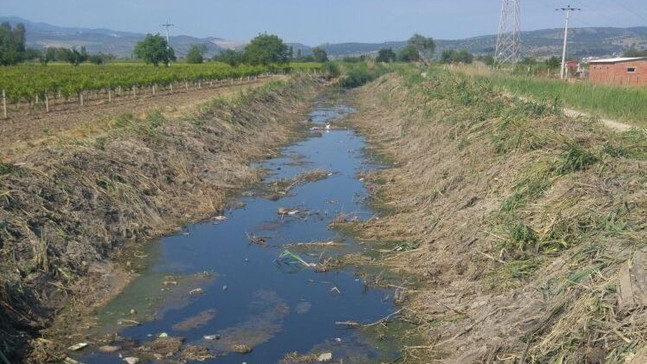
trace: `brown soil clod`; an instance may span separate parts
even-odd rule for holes
[[[254,350],[253,349],[251,346],[244,344],[234,344],[229,347],[229,348],[232,352],[244,354],[250,353]]]
[[[211,309],[200,312],[199,314],[195,315],[173,325],[172,328],[178,331],[189,331],[197,329],[204,326],[210,322],[216,315],[216,310]]]
[[[183,350],[181,354],[184,359],[192,361],[198,361],[202,362],[217,357],[211,353],[208,348],[199,346],[190,345]]]
[[[144,344],[137,349],[140,351],[146,353],[150,353],[160,355],[163,357],[169,357],[173,356],[179,352],[181,348],[185,338],[175,337],[157,337],[154,341]]]

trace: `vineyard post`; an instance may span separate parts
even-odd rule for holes
[[[3,108],[3,113],[4,119],[6,119],[8,118],[7,113],[6,93],[4,89],[3,88],[2,94]]]
[[[154,83],[152,86],[152,92],[153,96],[156,94],[155,85]]]
[[[132,91],[133,97],[136,97],[136,86],[132,86]]]
[[[108,101],[109,103],[112,102],[112,92],[111,88],[108,88]]]
[[[231,85],[235,84],[234,83],[234,78],[232,78],[231,81]]]
[[[83,91],[79,92],[79,94],[80,106],[84,106],[84,104]]]
[[[170,85],[170,93],[173,93],[173,82],[171,82]]]
[[[213,80],[210,80],[210,85],[212,88],[213,84]]]
[[[50,110],[49,109],[49,101],[47,93],[45,93],[45,103],[46,111],[48,114]]]
[[[187,91],[189,90],[188,81],[185,81],[185,87]]]
[[[201,89],[201,80],[198,80],[198,89]]]

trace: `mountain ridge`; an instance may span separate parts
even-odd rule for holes
[[[117,31],[105,28],[92,28],[57,26],[42,22],[33,22],[28,19],[13,17],[0,17],[0,22],[8,21],[13,25],[23,22],[27,30],[27,46],[41,49],[49,46],[70,48],[85,46],[90,53],[110,53],[123,58],[132,57],[132,50],[135,44],[143,38],[146,34],[133,32]],[[617,27],[603,27],[571,28],[569,35],[569,55],[577,57],[599,57],[621,54],[629,48],[647,49],[647,26],[623,28]],[[523,31],[521,35],[523,56],[545,57],[561,54],[563,28],[554,28],[529,31]],[[213,36],[202,38],[185,35],[170,36],[172,45],[179,56],[184,56],[192,44],[206,44],[209,55],[217,54],[226,49],[242,49],[247,42],[229,40]],[[397,51],[406,45],[406,41],[388,41],[386,42],[351,42],[319,45],[332,57],[353,56],[376,53],[382,48],[391,48]],[[475,54],[493,54],[497,36],[492,34],[454,40],[436,39],[437,55],[445,49],[465,49]],[[299,43],[286,43],[296,50],[300,50],[303,55],[311,55],[313,47]]]

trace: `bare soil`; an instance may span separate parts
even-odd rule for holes
[[[339,223],[349,231],[354,231],[362,241],[374,241],[377,258],[357,257],[358,264],[390,267],[391,271],[413,277],[416,281],[401,288],[404,319],[417,325],[407,335],[423,337],[425,344],[403,347],[403,361],[414,363],[553,362],[576,363],[628,362],[643,355],[638,352],[647,341],[647,311],[644,306],[619,307],[617,290],[619,270],[647,245],[647,175],[647,139],[641,131],[619,133],[602,128],[597,121],[573,119],[546,106],[501,95],[483,85],[464,83],[452,77],[422,77],[418,74],[387,75],[355,92],[357,113],[350,120],[394,166],[366,176],[377,206],[383,216],[364,222]]]
[[[175,117],[194,110],[206,101],[218,97],[226,97],[261,86],[272,80],[285,80],[285,76],[273,76],[269,78],[262,78],[255,81],[236,81],[235,85],[227,84],[222,84],[211,86],[206,84],[201,88],[180,89],[172,92],[168,91],[160,91],[154,95],[142,92],[135,96],[127,96],[115,99],[110,103],[105,100],[89,102],[84,106],[69,104],[57,108],[48,113],[41,110],[23,110],[9,114],[9,119],[0,120],[0,157],[15,154],[15,150],[27,146],[41,145],[55,139],[57,135],[66,132],[76,131],[72,136],[82,138],[105,132],[106,122],[126,114],[132,114],[136,116],[142,116],[153,111],[160,111],[166,116]]]

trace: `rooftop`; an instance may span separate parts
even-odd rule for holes
[[[592,60],[588,62],[590,63],[616,63],[632,61],[641,60],[647,60],[647,57],[619,57],[615,58],[602,59]]]

